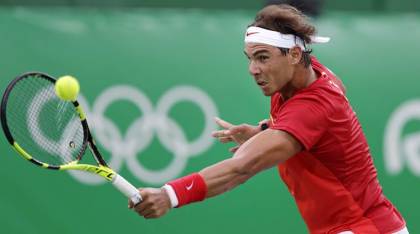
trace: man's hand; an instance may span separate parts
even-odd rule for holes
[[[253,126],[248,124],[234,125],[226,121],[216,117],[215,120],[218,125],[224,129],[212,132],[212,136],[218,139],[221,143],[234,142],[238,145],[228,150],[233,153],[245,142],[250,138],[260,132],[261,130],[260,126]],[[264,123],[267,121],[261,121],[260,124]]]
[[[165,214],[171,209],[171,205],[169,197],[165,189],[163,188],[142,188],[138,190],[143,199],[140,203],[134,206],[132,202],[129,200],[128,206],[130,209],[134,208],[134,211],[138,213],[138,214],[146,219],[155,218],[159,218]]]

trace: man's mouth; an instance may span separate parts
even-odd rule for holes
[[[257,85],[261,87],[266,85],[268,83],[264,81],[257,81]]]

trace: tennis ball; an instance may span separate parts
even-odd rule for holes
[[[55,83],[55,91],[57,96],[61,99],[67,101],[75,101],[77,98],[80,88],[78,81],[74,77],[70,76],[66,75],[68,76],[63,76],[58,79]]]

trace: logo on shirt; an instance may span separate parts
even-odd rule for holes
[[[401,172],[405,165],[415,176],[420,176],[420,134],[419,129],[412,129],[413,126],[419,126],[412,123],[420,121],[420,99],[416,100],[412,100],[405,102],[401,105],[392,113],[385,130],[384,147],[384,157],[386,170],[391,174],[395,175]]]

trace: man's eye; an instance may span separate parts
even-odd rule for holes
[[[269,57],[264,55],[260,55],[262,56],[258,56],[257,59],[262,62],[264,62],[269,59]]]

